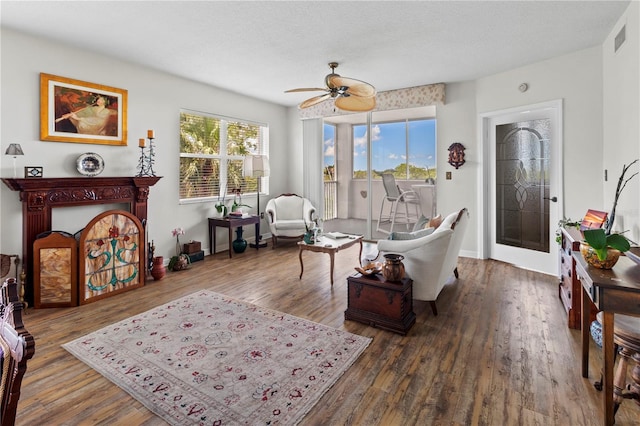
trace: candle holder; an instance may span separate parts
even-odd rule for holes
[[[155,177],[156,175],[153,169],[153,165],[155,161],[155,156],[154,137],[148,137],[149,141],[149,148],[147,152],[146,146],[140,146],[140,156],[137,167],[138,173],[135,177]]]

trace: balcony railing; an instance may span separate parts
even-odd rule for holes
[[[333,180],[334,181],[324,181],[324,205],[323,220],[329,220],[337,218],[337,181]]]

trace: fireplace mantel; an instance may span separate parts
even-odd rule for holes
[[[20,199],[22,203],[23,227],[23,257],[27,275],[24,285],[25,293],[25,298],[29,303],[33,303],[33,244],[38,234],[52,230],[52,208],[62,207],[116,203],[125,203],[129,204],[130,213],[134,214],[142,223],[146,223],[147,215],[147,203],[150,187],[156,184],[161,177],[69,177],[65,178],[2,178],[3,182],[12,190],[20,192]],[[140,255],[145,256],[146,246]]]

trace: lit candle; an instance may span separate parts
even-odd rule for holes
[[[147,135],[148,138],[152,138],[156,137],[154,135],[154,131],[152,130],[148,130]]]
[[[139,147],[143,148],[145,147],[145,143],[147,141],[143,138],[140,138],[139,141]]]

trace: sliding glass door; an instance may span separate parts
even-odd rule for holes
[[[435,107],[356,114],[325,118],[323,130],[325,208],[324,215],[326,229],[354,232],[365,235],[366,239],[375,240],[388,237],[388,233],[379,232],[378,222],[382,206],[386,211],[390,206],[382,180],[382,174],[392,175],[401,191],[415,191],[417,186],[436,183],[436,130]],[[418,213],[412,215],[410,223],[402,223],[394,226],[393,231],[410,231],[420,215],[432,217],[433,209],[423,213],[422,205],[418,205]]]

